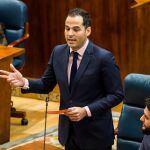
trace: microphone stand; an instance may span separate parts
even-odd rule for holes
[[[47,117],[47,113],[48,107],[49,97],[47,96],[45,100],[46,104],[45,118],[45,122],[44,135],[44,139],[43,150],[45,150],[45,146],[46,136],[46,131]]]

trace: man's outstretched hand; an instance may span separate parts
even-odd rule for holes
[[[9,82],[12,87],[23,87],[25,83],[25,81],[21,73],[11,64],[10,65],[10,69],[13,71],[11,72],[3,70],[0,70],[0,78],[3,78],[7,80],[7,82]]]

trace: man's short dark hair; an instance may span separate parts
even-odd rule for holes
[[[150,97],[148,97],[147,99],[146,97],[145,104],[149,111],[150,111]]]
[[[70,10],[69,9],[68,16],[74,17],[77,16],[81,16],[83,19],[83,24],[86,28],[90,26],[91,26],[91,19],[90,15],[86,10],[79,8],[74,8]]]

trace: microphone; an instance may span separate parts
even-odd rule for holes
[[[45,122],[44,133],[44,137],[43,150],[45,150],[45,146],[46,136],[46,132],[47,118],[47,113],[48,107],[49,97],[47,96],[45,100],[46,104],[45,117]]]

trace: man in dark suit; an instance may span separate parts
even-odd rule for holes
[[[146,98],[146,103],[145,101],[146,106],[144,110],[144,114],[141,116],[140,120],[141,120],[143,124],[142,129],[144,134],[145,134],[143,139],[142,142],[141,146],[140,146],[139,150],[150,150],[150,98]]]
[[[11,85],[15,87],[21,87],[23,93],[27,93],[31,92],[38,93],[48,93],[53,90],[53,89],[57,83],[59,85],[60,93],[60,110],[66,109],[65,114],[59,116],[59,140],[61,144],[65,146],[65,150],[111,150],[111,147],[114,141],[114,131],[112,119],[111,108],[115,106],[121,102],[123,98],[123,93],[120,76],[119,70],[115,62],[114,57],[111,52],[99,47],[91,42],[88,37],[91,33],[91,20],[90,16],[87,11],[79,8],[75,8],[70,10],[66,19],[65,24],[65,36],[67,44],[59,45],[54,48],[48,63],[47,69],[46,70],[41,78],[36,80],[28,80],[22,77],[22,76],[11,64],[10,66],[13,72],[1,71],[2,75],[0,77],[6,78]]]

